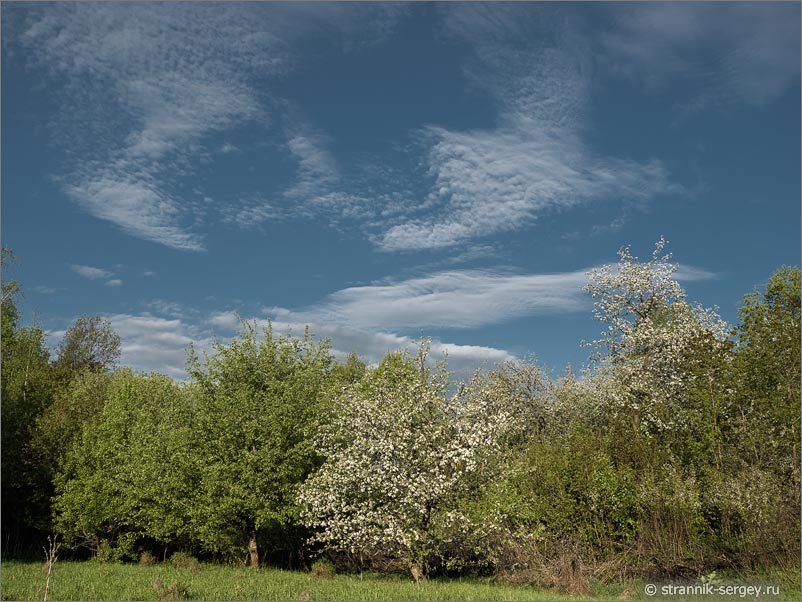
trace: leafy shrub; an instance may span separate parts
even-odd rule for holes
[[[707,484],[703,498],[703,511],[708,523],[708,544],[712,549],[724,554],[733,565],[751,569],[759,566],[772,566],[778,563],[782,564],[790,558],[798,559],[799,547],[799,503],[798,486],[795,495],[783,481],[774,474],[756,467],[749,467],[733,475],[716,474]]]
[[[693,574],[698,572],[696,567],[704,565],[703,550],[701,536],[704,525],[699,484],[694,476],[685,474],[676,466],[667,465],[660,471],[646,475],[640,484],[639,497],[640,514],[637,545],[639,556],[651,563],[662,574]]]
[[[176,552],[170,556],[170,563],[174,568],[186,570],[195,573],[201,571],[201,564],[196,558],[191,555],[184,552]]]
[[[331,578],[335,576],[336,572],[334,564],[329,559],[319,559],[312,564],[310,572],[312,576],[320,578]]]
[[[596,557],[604,556],[631,543],[637,528],[637,493],[633,472],[627,467],[616,466],[604,449],[604,442],[596,433],[577,427],[563,438],[545,437],[534,440],[515,454],[504,471],[504,478],[486,490],[491,499],[486,504],[488,508],[495,505],[508,526],[510,533],[529,534],[543,544],[543,553],[548,554],[550,545],[557,554],[560,541],[569,540],[578,542],[584,554]]]
[[[102,539],[97,545],[94,555],[94,560],[101,562],[110,562],[114,560],[114,551],[110,543],[107,539]]]

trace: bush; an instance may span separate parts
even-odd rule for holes
[[[587,558],[602,558],[628,545],[634,540],[638,516],[636,483],[633,472],[627,466],[616,466],[604,449],[604,442],[597,434],[576,428],[562,438],[545,437],[533,441],[514,457],[505,471],[503,480],[488,489],[488,508],[495,506],[506,521],[510,532],[533,535],[543,546],[542,552],[548,555],[558,554],[559,544],[565,540],[575,540]]]
[[[170,556],[170,563],[174,568],[186,570],[195,573],[201,571],[201,564],[196,558],[191,555],[184,552],[176,552]]]
[[[335,576],[336,570],[333,563],[327,559],[319,559],[312,564],[310,572],[312,576],[320,578],[331,578]]]
[[[94,557],[95,560],[101,562],[110,562],[114,560],[114,551],[109,541],[103,538],[98,544],[95,550]]]
[[[669,575],[695,574],[705,566],[701,536],[704,525],[699,485],[694,477],[685,475],[675,466],[667,465],[658,473],[647,474],[641,483],[639,493],[640,505],[637,545],[639,557],[650,563],[659,573]]]
[[[735,566],[750,569],[786,564],[791,558],[798,565],[799,547],[799,486],[793,489],[772,473],[755,467],[750,467],[732,475],[716,474],[707,482],[703,499],[703,511],[708,523],[707,542],[711,549],[717,551]]]

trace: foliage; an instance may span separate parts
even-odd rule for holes
[[[743,305],[740,309],[741,323],[735,331],[738,339],[736,358],[737,384],[741,414],[740,435],[751,459],[763,465],[770,464],[776,469],[785,464],[785,472],[788,476],[798,464],[800,453],[800,350],[802,346],[800,338],[800,272],[798,268],[782,267],[770,278],[763,293],[756,291],[745,296]],[[796,459],[795,464],[788,464],[787,459]]]
[[[52,477],[62,468],[68,452],[80,438],[84,427],[100,418],[105,402],[109,395],[113,378],[109,373],[87,370],[82,370],[69,382],[55,392],[53,401],[37,419],[31,442],[32,452],[37,455],[42,465],[48,468]]]
[[[415,359],[406,352],[390,354],[359,383],[347,388],[336,401],[333,424],[322,433],[317,445],[327,461],[301,488],[300,496],[305,522],[318,530],[314,539],[327,549],[343,551],[367,563],[387,555],[405,561],[416,580],[430,571],[458,531],[480,530],[482,525],[470,523],[455,505],[461,497],[475,495],[477,486],[488,474],[504,436],[511,432],[514,421],[514,406],[499,402],[499,384],[511,385],[511,380],[477,378],[449,398],[447,373],[443,362],[432,369],[425,364],[429,346],[422,345]]]
[[[5,553],[27,551],[38,553],[40,546],[34,539],[43,537],[49,530],[49,508],[48,503],[50,482],[42,467],[32,460],[30,452],[31,427],[52,401],[53,383],[44,331],[36,325],[20,327],[20,313],[15,302],[20,290],[17,281],[4,278],[2,289],[2,378],[0,382],[1,411],[0,426],[3,452],[0,457],[2,477],[1,481],[3,549]],[[9,250],[4,248],[2,254],[2,267],[5,276],[13,256]]]
[[[189,372],[192,379],[196,420],[192,436],[199,474],[198,488],[193,495],[192,521],[196,536],[206,550],[231,555],[244,551],[247,545],[256,546],[256,537],[263,542],[303,542],[298,533],[295,488],[319,462],[311,439],[320,412],[319,399],[332,361],[326,343],[316,343],[307,331],[303,338],[275,337],[269,324],[264,330],[264,337],[258,341],[255,326],[244,322],[242,334],[227,345],[218,343],[203,364],[195,354],[190,359]]]
[[[7,276],[10,264],[14,262],[15,258],[11,250],[3,246],[0,258],[0,268],[2,271],[2,289],[0,299],[0,308],[2,312],[2,332],[0,338],[4,352],[13,345],[14,336],[18,328],[19,317],[19,312],[15,298],[19,293],[19,285],[15,279],[8,279]]]
[[[68,546],[85,546],[97,553],[111,546],[113,558],[120,560],[137,558],[137,539],[147,536],[161,542],[181,542],[189,537],[189,521],[187,501],[196,484],[197,471],[190,460],[188,434],[191,421],[191,408],[180,389],[168,377],[159,375],[139,376],[126,369],[114,374],[109,385],[109,393],[98,421],[86,423],[79,443],[68,452],[63,470],[56,476],[55,523]]]
[[[509,362],[477,373],[467,382],[452,382],[444,361],[432,365],[425,342],[417,355],[395,351],[370,368],[354,355],[335,362],[326,342],[316,342],[307,330],[301,338],[275,336],[269,324],[261,337],[254,324],[243,323],[239,336],[200,358],[191,349],[187,383],[112,367],[119,354],[119,338],[100,317],[77,319],[52,362],[41,327],[20,325],[16,281],[4,279],[2,314],[2,522],[4,551],[42,547],[37,541],[54,526],[68,549],[88,547],[107,572],[122,560],[161,570],[137,596],[180,597],[200,591],[197,558],[308,568],[307,557],[326,557],[312,566],[312,573],[330,577],[283,589],[281,597],[306,597],[344,579],[332,567],[412,574],[416,581],[439,574],[490,574],[508,582],[525,582],[588,594],[593,575],[612,579],[631,574],[691,577],[730,568],[757,572],[798,563],[800,516],[800,271],[781,267],[761,289],[745,295],[738,325],[730,329],[713,310],[688,302],[661,238],[650,260],[643,262],[621,248],[618,263],[592,271],[587,289],[595,301],[595,316],[605,324],[590,368],[552,380],[531,360]],[[243,575],[234,585],[234,598],[257,594]],[[54,597],[61,594],[62,579],[50,584]],[[1,264],[5,273],[12,255],[4,250]]]
[[[109,321],[98,316],[80,316],[67,330],[58,351],[56,365],[60,370],[72,373],[76,373],[83,369],[98,371],[108,369],[119,359],[121,351],[120,345],[121,341],[120,337],[113,329]]]

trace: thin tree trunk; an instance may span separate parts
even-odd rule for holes
[[[259,558],[258,547],[256,537],[256,533],[252,531],[250,535],[250,539],[248,548],[250,557],[250,568],[259,568]]]

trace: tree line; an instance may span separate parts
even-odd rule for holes
[[[186,381],[117,366],[121,340],[103,318],[82,316],[72,325],[52,358],[41,327],[21,325],[16,281],[4,280],[2,295],[2,540],[3,554],[21,556],[41,549],[41,539],[55,532],[76,557],[135,562],[143,554],[164,558],[177,551],[209,560],[301,568],[322,557],[340,569],[403,572],[419,580],[433,574],[486,574],[578,590],[588,575],[695,575],[724,567],[748,569],[797,566],[800,548],[800,269],[780,267],[761,289],[745,295],[736,326],[727,325],[712,309],[688,302],[662,238],[647,262],[621,248],[618,263],[592,271],[586,287],[603,328],[589,368],[553,379],[532,359],[507,362],[458,383],[448,371],[447,358],[431,358],[426,340],[414,352],[397,350],[370,367],[354,355],[340,361],[307,330],[301,337],[282,336],[244,321],[237,337],[201,355],[189,349]],[[3,250],[5,273],[12,255]]]

